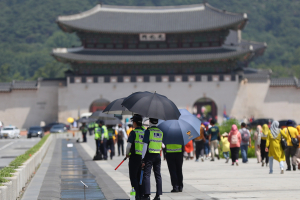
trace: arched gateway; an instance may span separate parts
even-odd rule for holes
[[[208,121],[211,119],[217,119],[217,106],[215,102],[212,99],[204,97],[197,100],[194,104],[193,108],[194,114],[196,114],[201,120]]]

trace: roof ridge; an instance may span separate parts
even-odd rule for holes
[[[237,13],[231,12],[224,10],[219,9],[214,7],[207,3],[205,3],[205,6],[211,9],[212,10],[219,12],[228,14],[233,15],[241,15],[246,19],[248,19],[247,14],[248,13]]]

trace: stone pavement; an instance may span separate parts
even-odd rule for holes
[[[293,199],[298,199],[299,194],[298,179],[300,171],[293,172],[285,172],[285,174],[280,174],[279,163],[274,162],[274,174],[268,174],[268,168],[256,163],[256,159],[250,159],[249,164],[241,164],[238,166],[231,166],[231,164],[225,164],[225,160],[221,159],[214,162],[205,160],[205,162],[185,161],[183,165],[184,185],[183,193],[170,193],[172,188],[166,161],[162,161],[162,169],[163,191],[162,200],[201,199]],[[128,176],[128,161],[125,161],[123,165],[116,171],[113,169],[122,161],[123,157],[116,156],[113,160],[101,161],[92,161],[95,151],[95,143],[92,136],[88,136],[88,143],[74,143],[75,141],[71,140],[87,168],[83,170],[91,174],[87,176],[94,178],[106,199],[129,199],[129,192],[131,188]],[[49,199],[61,199],[61,193],[64,187],[61,187],[62,171],[62,140],[58,139],[51,147],[43,163],[27,189],[25,193],[24,198],[31,194],[32,199]],[[155,181],[152,174],[151,185],[152,197],[155,197]],[[70,199],[82,199],[78,196]],[[100,197],[91,199],[105,199],[99,196]],[[33,190],[38,190],[38,192],[33,192]]]
[[[274,160],[274,173],[269,175],[269,169],[258,164],[257,163],[256,159],[250,159],[248,164],[239,163],[239,166],[231,166],[231,163],[225,164],[225,160],[223,159],[212,162],[205,160],[205,162],[185,161],[183,165],[184,185],[184,189],[182,193],[171,194],[171,186],[167,164],[164,160],[162,164],[163,194],[161,197],[162,200],[166,199],[251,199],[299,199],[299,187],[298,180],[300,173],[300,171],[293,172],[285,172],[285,174],[280,174],[279,163]],[[113,169],[119,164],[123,158],[117,156],[112,160],[95,162],[102,169],[128,194],[131,188],[128,176],[128,160],[116,171]],[[89,136],[88,139],[88,143],[81,143],[82,146],[90,156],[93,156],[95,152],[95,146],[93,138]],[[152,197],[155,197],[155,185],[154,176],[152,175],[151,185]]]

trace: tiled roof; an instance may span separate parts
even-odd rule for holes
[[[220,28],[242,29],[245,25],[247,20],[247,14],[243,13],[232,13],[214,8],[208,4],[199,4],[197,5],[179,6],[157,7],[146,7],[140,6],[136,7],[118,6],[98,5],[92,9],[78,14],[67,16],[60,16],[57,20],[58,25],[65,31],[70,32],[81,30],[106,33],[130,33],[134,34],[145,33],[168,33],[191,32],[209,30]]]
[[[229,49],[221,47],[220,48],[194,49],[174,49],[158,50],[160,49],[152,50],[95,50],[81,48],[61,49],[53,49],[52,55],[59,60],[71,61],[86,62],[100,62],[108,63],[110,62],[114,63],[123,62],[139,62],[137,63],[155,62],[159,63],[164,62],[175,62],[180,61],[184,62],[199,61],[204,61],[219,60],[231,58],[237,58],[249,53],[256,53],[256,50],[264,47],[264,43],[254,48],[253,48],[250,43],[246,45],[242,43],[243,47],[236,49],[238,50]]]
[[[12,89],[16,89],[20,90],[25,89],[37,89],[37,81],[14,81],[12,85]]]
[[[0,83],[0,92],[11,92],[13,90],[36,90],[38,85],[37,82],[38,81],[11,81],[13,82]]]
[[[297,78],[295,77],[292,77],[288,78],[272,78],[271,80],[270,87],[290,87],[292,86],[299,87],[299,82]]]

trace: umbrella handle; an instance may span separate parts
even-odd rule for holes
[[[122,165],[127,158],[126,156],[123,160],[115,169],[116,170]]]

